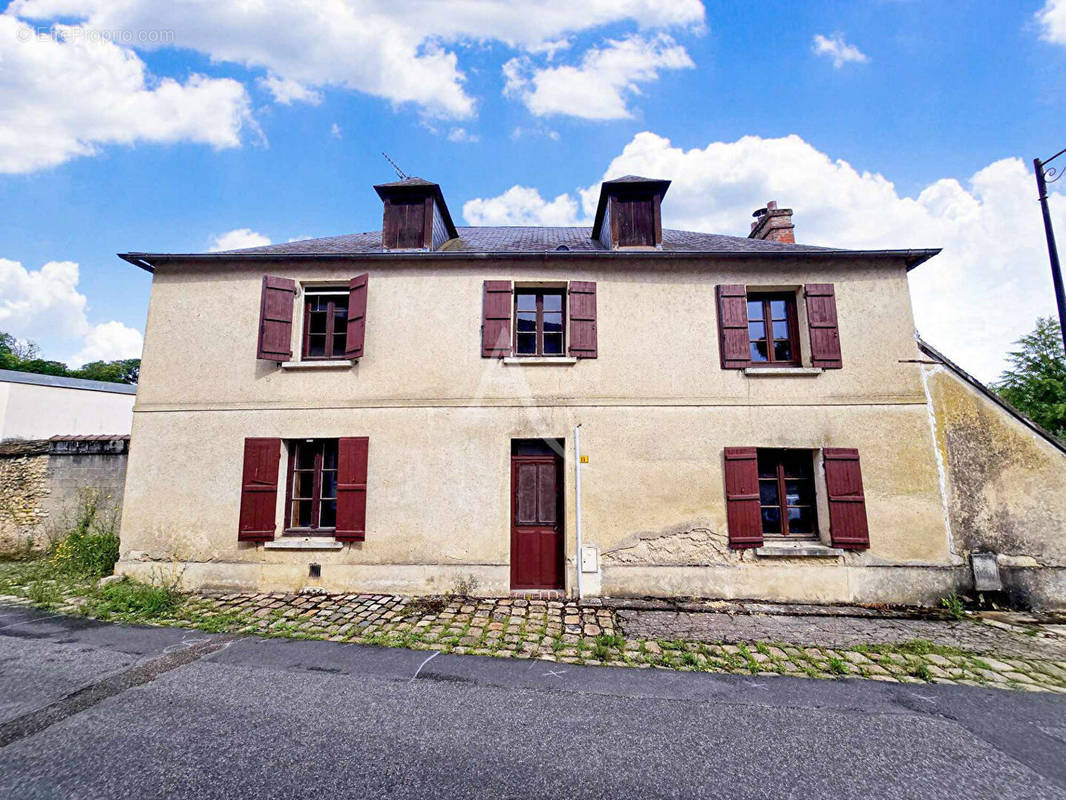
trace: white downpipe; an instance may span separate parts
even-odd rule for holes
[[[575,469],[575,496],[576,524],[575,528],[576,538],[576,556],[575,561],[577,600],[581,600],[583,596],[582,575],[582,525],[581,502],[581,463],[579,430],[582,424],[578,423],[574,429]]]

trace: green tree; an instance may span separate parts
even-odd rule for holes
[[[9,333],[0,332],[0,369],[4,369],[65,377],[73,377],[110,382],[133,384],[138,382],[140,359],[89,362],[77,370],[70,370],[65,363],[40,358],[38,346],[31,342],[21,342]]]
[[[1038,319],[1035,329],[1014,344],[1019,348],[1008,355],[1010,366],[993,386],[996,392],[1008,402],[1058,438],[1066,441],[1066,356],[1064,352],[1060,326],[1052,317]]]

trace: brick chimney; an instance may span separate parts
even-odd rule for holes
[[[403,180],[373,186],[384,205],[382,235],[382,246],[384,250],[414,250],[427,251],[436,250],[447,241],[458,235],[438,184],[414,176]]]
[[[765,207],[757,210],[752,214],[754,218],[748,238],[752,238],[785,243],[795,243],[794,232],[794,226],[792,222],[792,209],[778,209],[776,201],[769,201]]]

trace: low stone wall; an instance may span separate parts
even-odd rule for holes
[[[0,556],[12,556],[47,548],[52,539],[62,534],[77,515],[79,505],[86,502],[87,493],[95,493],[99,503],[98,514],[114,517],[116,523],[122,504],[129,440],[127,436],[88,436],[84,437],[55,437],[48,440],[0,442]]]

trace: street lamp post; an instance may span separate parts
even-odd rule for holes
[[[1061,332],[1066,349],[1066,296],[1048,203],[1047,183],[1056,181],[1062,175],[1061,171],[1054,167],[1046,168],[1050,162],[1066,153],[1065,148],[1046,160],[1034,158],[1034,167],[1046,236]]]

